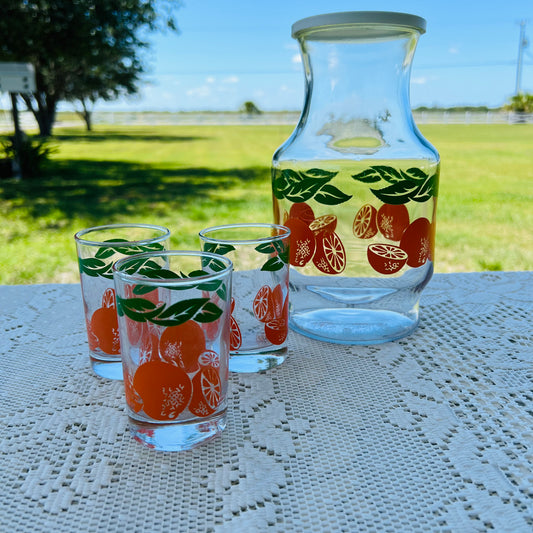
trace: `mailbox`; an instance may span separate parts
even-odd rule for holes
[[[35,71],[33,65],[29,63],[7,62],[0,62],[0,92],[28,93],[36,90],[35,75]]]

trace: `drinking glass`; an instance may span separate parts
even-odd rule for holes
[[[77,232],[75,236],[83,302],[85,314],[91,367],[98,376],[111,379],[122,379],[120,347],[112,266],[118,259],[149,251],[159,251],[166,248],[170,234],[168,229],[160,226],[145,224],[114,224],[88,228]]]
[[[289,270],[289,241],[290,231],[282,225],[263,223],[244,223],[217,226],[204,229],[199,233],[203,250],[229,257],[234,264],[231,324],[231,348],[229,369],[233,372],[256,372],[276,367],[283,363],[287,357]]]
[[[210,253],[183,251],[161,251],[141,254],[118,261],[113,267],[117,301],[126,404],[132,434],[137,441],[149,448],[166,451],[178,451],[190,449],[219,435],[225,427],[227,403],[232,264],[230,260]]]

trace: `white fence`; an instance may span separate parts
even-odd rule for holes
[[[295,125],[299,117],[299,112],[266,112],[259,115],[248,115],[240,113],[220,112],[200,112],[196,113],[188,112],[93,112],[93,125],[242,125]],[[519,114],[499,111],[473,112],[427,111],[420,112],[414,111],[414,121],[419,125],[430,124],[502,124],[533,123],[533,114]],[[29,132],[35,131],[38,127],[31,112],[21,111],[19,117],[22,129]],[[6,133],[14,130],[10,110],[0,110],[0,132]],[[55,124],[56,128],[64,126],[83,126],[81,119],[77,120],[71,116],[67,123],[59,114]]]

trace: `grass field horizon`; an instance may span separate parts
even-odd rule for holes
[[[0,234],[6,247],[0,260],[0,284],[78,282],[78,275],[73,235],[78,229],[103,223],[134,222],[154,223],[169,227],[173,233],[172,248],[198,248],[197,232],[206,226],[237,221],[272,221],[270,163],[274,151],[292,132],[292,126],[98,126],[91,134],[78,127],[56,129],[52,143],[58,148],[40,178],[20,181],[0,180]],[[531,270],[533,263],[533,125],[424,125],[420,129],[441,155],[441,174],[437,216],[435,272],[459,272],[493,270]]]

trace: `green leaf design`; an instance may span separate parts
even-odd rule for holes
[[[331,179],[337,175],[337,172],[324,170],[324,169],[313,168],[308,170],[307,169],[306,175],[314,177]]]
[[[143,295],[150,293],[157,289],[158,288],[153,286],[147,285],[143,285],[142,284],[134,286],[133,290],[133,294],[140,296]]]
[[[434,175],[426,177],[425,181],[422,183],[416,193],[412,195],[410,199],[416,202],[422,203],[428,200],[432,197],[437,195],[437,188],[438,182],[436,173]]]
[[[209,252],[214,253],[218,255],[226,255],[235,249],[234,245],[203,242],[203,250]],[[214,272],[218,272],[222,271],[227,267],[224,261],[214,258],[206,258],[202,260],[202,264],[203,268],[210,269]]]
[[[373,194],[384,203],[396,205],[406,203],[410,200],[412,195],[416,193],[420,186],[409,180],[404,180],[404,181],[396,183],[384,188],[376,190],[377,189],[371,189]]]
[[[281,170],[278,176],[274,178],[273,183],[274,196],[279,199],[285,198],[294,203],[299,203],[307,201],[313,198],[318,202],[327,205],[335,205],[346,201],[352,197],[345,194],[328,183],[339,173],[317,168],[313,168],[303,172],[299,172],[289,169]]]
[[[365,183],[374,183],[380,181],[381,177],[379,173],[372,168],[368,168],[358,174],[352,175],[352,178],[358,181]]]
[[[180,277],[172,271],[161,268],[156,262],[150,262],[150,264],[145,264],[137,262],[134,262],[134,265],[124,270],[131,274],[135,273],[156,279],[175,279]],[[143,295],[153,291],[158,288],[150,285],[137,284],[133,289],[133,293],[139,295]],[[133,268],[136,264],[137,268]]]
[[[255,250],[260,253],[272,255],[261,267],[261,271],[278,271],[288,264],[289,260],[289,256],[288,247],[283,240],[277,240],[270,243],[264,243],[255,247]]]
[[[348,201],[352,196],[344,193],[334,186],[329,183],[321,188],[319,193],[314,198],[316,202],[326,205],[336,205]]]
[[[406,170],[407,171],[402,171],[402,175],[407,179],[419,180],[423,180],[427,179],[428,175],[420,169],[415,167],[411,168]]]
[[[203,323],[212,322],[218,319],[221,315],[222,311],[218,306],[211,302],[209,298],[196,298],[180,301],[168,306],[164,304],[157,306],[151,301],[140,298],[136,298],[124,299],[117,296],[117,311],[120,316],[126,316],[137,322],[151,322],[157,325],[168,327],[182,324],[191,319]]]
[[[293,184],[291,188],[285,193],[285,197],[291,202],[298,203],[307,201],[313,197],[317,192],[322,187],[329,182],[331,178],[305,178]]]
[[[390,166],[380,165],[375,165],[358,174],[352,176],[353,179],[366,183],[376,183],[383,180],[391,185],[380,189],[370,189],[373,194],[384,203],[391,204],[404,204],[410,201],[420,202],[424,202],[437,195],[437,189],[438,181],[437,174],[430,176],[420,169],[415,167],[399,171]]]
[[[224,301],[228,301],[228,292],[226,284],[222,283],[218,289],[217,288],[216,293],[220,299]]]
[[[256,247],[255,248],[256,251],[260,253],[267,254],[275,253],[277,251],[274,245],[275,244],[268,242],[270,243],[265,243],[261,244]]]
[[[117,295],[116,299],[117,305],[117,313],[120,317],[125,315],[131,319],[138,322],[145,322],[153,316],[157,316],[159,311],[155,303],[143,298],[135,298],[123,299]]]
[[[161,279],[177,279],[181,277],[174,272],[170,270],[166,269],[160,267],[160,265],[155,264],[155,266],[150,265],[150,266],[145,265],[140,267],[136,272],[141,275],[149,276],[150,278]]]
[[[204,251],[215,253],[219,255],[225,255],[236,249],[233,245],[225,244],[221,244],[206,242],[204,245]]]
[[[133,245],[129,244],[125,246],[108,247],[111,249],[113,249],[122,254],[127,256],[134,255],[145,252],[151,252],[160,251],[164,250],[164,245],[161,243],[150,243],[152,244],[140,245]],[[112,240],[117,241],[117,238]]]
[[[182,324],[195,317],[195,316],[209,300],[208,298],[192,298],[194,299],[182,300],[177,302],[167,307],[165,306],[157,315],[150,318],[151,322],[157,325],[165,326],[169,326]]]
[[[289,261],[289,248],[284,240],[273,241],[273,246],[274,246],[278,254],[280,259],[285,263],[287,264]]]
[[[97,250],[97,251],[95,255],[95,258],[102,259],[106,259],[112,256],[116,253],[115,249],[111,247],[107,248],[102,247]]]
[[[92,277],[103,277],[107,279],[113,279],[113,275],[112,270],[113,262],[107,263],[101,259],[93,258],[87,258],[78,260],[80,273],[85,274]]]
[[[261,268],[262,271],[272,271],[270,272],[281,270],[287,263],[282,260],[279,256],[275,256],[266,261]]]
[[[136,246],[129,245],[125,246],[104,246],[99,248],[96,252],[94,258],[79,259],[80,272],[93,277],[103,277],[107,279],[113,279],[113,274],[112,269],[114,261],[106,262],[102,260],[108,259],[116,253],[128,256],[135,255],[144,252],[165,250],[163,243],[153,243],[148,245]],[[143,264],[147,270],[161,267],[153,261],[140,258],[139,262],[132,263],[126,271],[129,273],[137,272]],[[105,242],[120,242],[129,243],[124,239],[115,239],[117,238]]]
[[[403,181],[402,175],[399,171],[392,167],[380,165],[370,167],[373,169],[379,174],[382,179],[388,182],[393,184],[398,182]]]
[[[218,319],[222,315],[222,310],[216,305],[212,302],[209,301],[204,304],[199,312],[195,314],[194,319],[195,321],[203,323],[207,323],[212,322]]]

